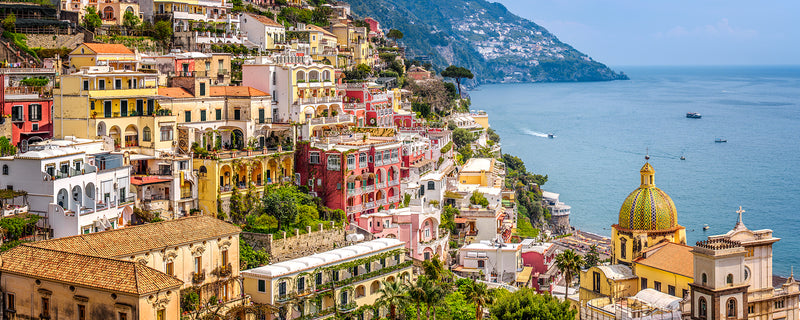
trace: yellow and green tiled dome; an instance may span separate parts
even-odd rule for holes
[[[631,230],[646,230],[650,231],[667,230],[677,227],[677,212],[674,204],[671,198],[663,191],[655,186],[654,181],[654,170],[650,164],[646,163],[640,171],[641,177],[641,184],[639,188],[630,193],[623,203],[619,213],[619,227]]]

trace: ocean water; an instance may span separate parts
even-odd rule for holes
[[[774,245],[774,273],[788,276],[791,266],[800,266],[800,114],[800,67],[625,67],[616,69],[625,71],[633,80],[608,82],[484,85],[471,92],[472,109],[489,111],[491,127],[500,134],[504,152],[519,156],[526,164],[528,171],[550,175],[544,190],[560,193],[561,200],[572,206],[571,222],[577,229],[610,236],[610,226],[617,222],[619,209],[625,197],[639,185],[639,171],[648,152],[654,169],[656,185],[672,197],[678,211],[678,222],[687,229],[688,244],[703,240],[709,235],[722,234],[734,227],[739,206],[746,210],[742,219],[750,230],[769,228],[782,240]],[[684,116],[689,111],[702,113],[702,119],[689,119]],[[717,137],[727,138],[727,143],[714,143]],[[555,139],[547,138],[546,133],[554,133]],[[704,224],[710,225],[710,230],[703,231]]]

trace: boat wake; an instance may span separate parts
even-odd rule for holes
[[[543,133],[534,131],[527,129],[523,129],[523,132],[527,135],[546,138],[549,136],[545,133]]]

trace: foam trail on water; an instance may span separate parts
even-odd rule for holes
[[[547,138],[548,136],[547,134],[530,130],[528,129],[523,129],[523,132],[528,135],[534,136]]]

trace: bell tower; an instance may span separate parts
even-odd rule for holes
[[[744,261],[747,251],[740,242],[724,238],[713,238],[708,240],[697,242],[692,250],[694,267],[694,282],[689,284],[691,291],[691,319],[703,319],[707,320],[722,319],[747,319],[748,308],[747,293],[748,287]]]

